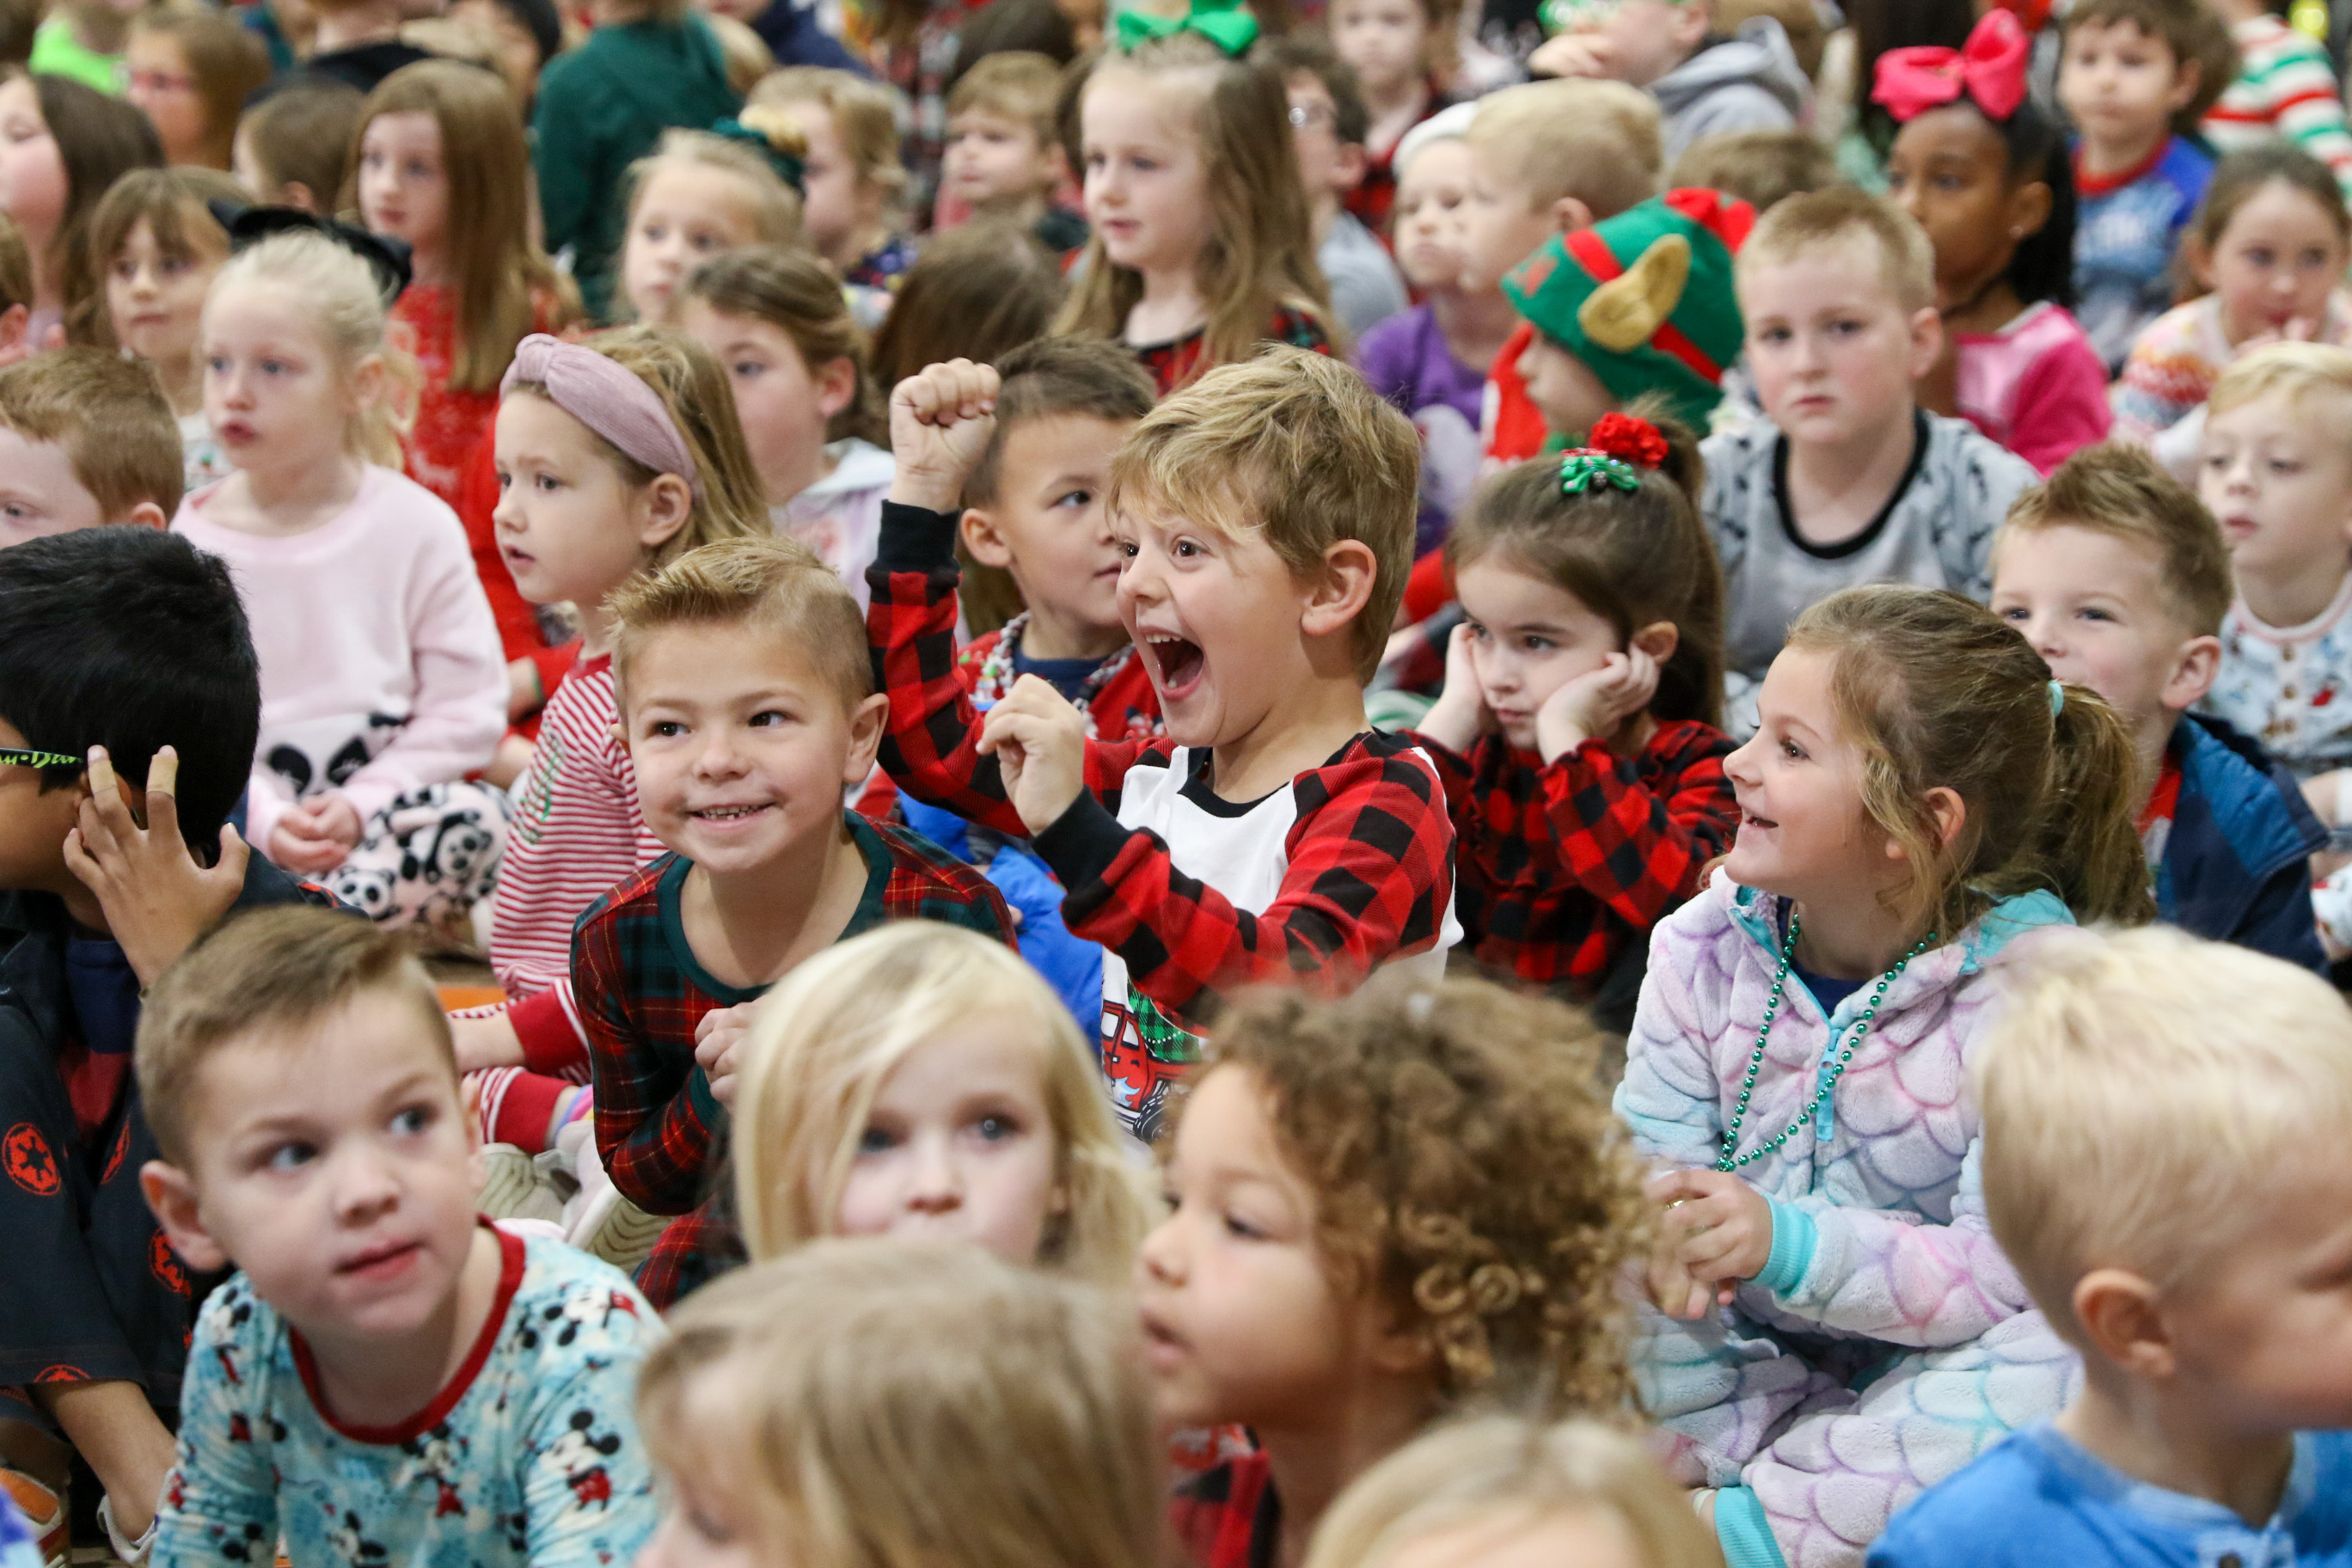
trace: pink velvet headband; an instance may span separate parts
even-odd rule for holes
[[[520,381],[542,384],[551,401],[629,458],[658,473],[673,473],[683,479],[700,494],[693,455],[657,394],[636,375],[603,353],[541,333],[533,333],[521,340],[501,383],[501,395]]]

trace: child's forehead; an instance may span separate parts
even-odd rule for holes
[[[2128,602],[2162,596],[2167,554],[2158,540],[2129,529],[2079,517],[2046,517],[2030,528],[2006,526],[1995,534],[1993,556],[1995,591],[2043,588],[2061,593],[2099,593]]]
[[[1002,463],[1008,468],[1084,467],[1106,474],[1117,450],[1137,421],[1110,417],[1082,409],[1046,410],[1015,421],[1004,432]]]
[[[1834,295],[1835,302],[1850,306],[1900,309],[1900,301],[1889,277],[1892,262],[1877,237],[1866,228],[1856,226],[1743,253],[1737,263],[1736,279],[1743,309],[1751,313],[1796,295]]]
[[[2321,445],[2352,460],[2352,389],[2326,384],[2281,382],[2209,412],[2208,434],[2251,439],[2279,437]]]
[[[428,1001],[387,985],[369,988],[307,1018],[259,1020],[210,1045],[187,1079],[197,1115],[188,1121],[193,1132],[226,1137],[257,1122],[293,1120],[330,1125],[371,1113],[386,1092],[415,1086],[457,1092],[457,1074],[446,1038],[436,1035],[426,1016]]]
[[[2126,16],[2088,18],[2071,24],[2066,32],[2063,47],[2068,54],[2085,47],[2149,47],[2163,49],[2168,57],[2172,52],[2169,38],[2162,33],[2150,31],[2137,18]]]

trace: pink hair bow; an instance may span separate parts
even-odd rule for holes
[[[1885,107],[1898,123],[1907,122],[1922,112],[1958,100],[1964,91],[1990,121],[2006,121],[2026,98],[2029,41],[2016,16],[2005,9],[1993,9],[1977,23],[1961,50],[1928,46],[1888,50],[1878,58],[1871,100]]]

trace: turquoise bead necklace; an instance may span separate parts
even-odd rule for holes
[[[1716,1171],[1728,1173],[1778,1150],[1800,1131],[1830,1098],[1837,1083],[1872,1026],[1875,1013],[1891,984],[1904,972],[1909,963],[1936,942],[1936,933],[1930,931],[1879,979],[1852,1036],[1831,1067],[1816,1094],[1794,1121],[1755,1150],[1735,1156],[1738,1134],[1746,1116],[1777,1011],[1782,1001],[1801,930],[1801,921],[1792,912],[1779,957],[1779,964],[1730,1124],[1722,1136]]]

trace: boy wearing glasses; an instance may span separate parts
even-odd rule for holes
[[[264,904],[333,900],[251,856],[226,822],[247,781],[259,719],[258,667],[236,591],[225,566],[161,529],[102,526],[37,538],[0,551],[0,1482],[33,1519],[49,1557],[66,1542],[68,1448],[80,1452],[106,1491],[101,1513],[127,1561],[149,1531],[175,1446],[172,1432],[194,1309],[205,1288],[160,1234],[137,1186],[140,1166],[157,1155],[129,1068],[143,990],[181,952],[233,910]]]
[[[1360,339],[1371,326],[1406,309],[1409,302],[1403,281],[1381,240],[1344,207],[1368,171],[1370,117],[1354,70],[1321,44],[1300,38],[1286,38],[1261,45],[1257,57],[1281,73],[1286,84],[1295,147],[1318,247],[1318,262],[1329,286],[1333,306],[1352,339]]]

